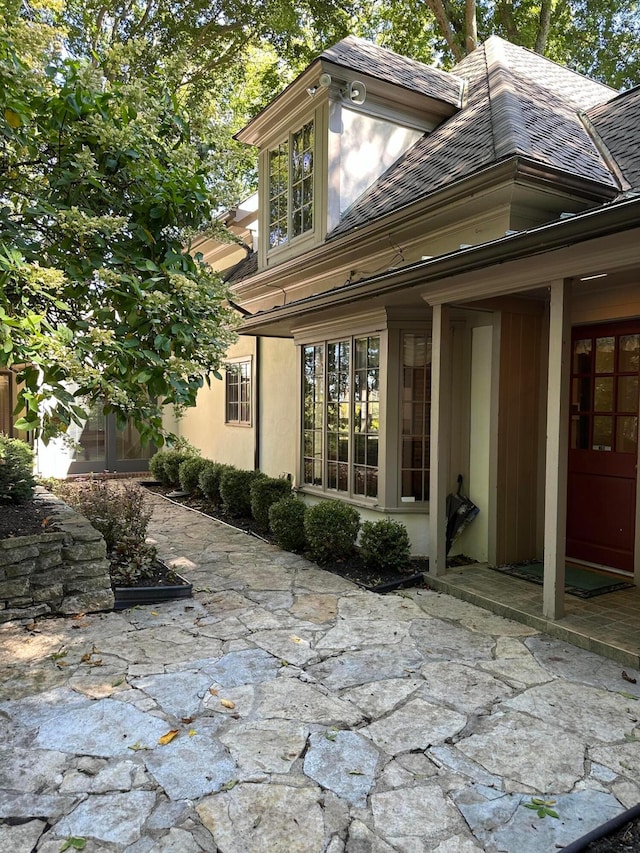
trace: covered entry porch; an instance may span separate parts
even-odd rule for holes
[[[567,560],[624,573],[620,577],[636,584],[640,581],[638,491],[638,434],[640,359],[636,356],[628,371],[623,360],[632,334],[640,342],[640,258],[632,229],[487,267],[424,288],[423,297],[433,309],[433,345],[431,425],[430,584],[501,612],[503,608],[542,631],[557,622],[556,637],[571,629],[583,646],[596,627],[606,627],[614,647],[625,640],[630,655],[639,653],[640,632],[633,643],[633,632],[640,629],[638,589],[606,594],[584,602],[564,594]],[[456,380],[456,325],[462,312],[484,311],[492,315],[493,333],[478,374],[473,344],[468,355],[470,423],[478,393],[473,380],[477,373],[484,388],[485,444],[479,445],[471,428],[468,481],[471,500],[482,505],[486,530],[485,554],[462,550],[479,562],[461,570],[446,570],[446,498],[456,480],[455,425],[458,415],[450,401],[461,396]],[[617,518],[626,553],[623,557],[603,549],[579,544],[606,515],[610,529],[617,535]],[[500,575],[485,566],[499,566],[529,559],[544,563],[543,587]],[[611,354],[609,367],[600,367],[595,350],[601,341]],[[582,463],[588,455],[598,463],[585,477]],[[593,343],[592,361],[575,355],[588,349],[585,340]],[[605,470],[625,479],[609,481],[595,477]],[[474,483],[474,465],[485,470],[487,475]],[[586,516],[585,531],[576,531],[576,521]],[[615,390],[605,404],[609,388]]]
[[[640,669],[640,587],[613,592],[589,599],[582,599],[565,593],[563,602],[564,616],[557,619],[546,618],[543,614],[543,587],[522,580],[502,575],[484,564],[476,564],[446,570],[445,575],[429,577],[428,584],[433,589],[480,606],[506,618],[513,619],[562,640],[617,661],[623,667]]]

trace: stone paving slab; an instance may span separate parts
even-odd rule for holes
[[[0,751],[0,850],[57,853],[68,836],[87,838],[86,853],[477,853],[549,853],[640,800],[640,676],[613,663],[443,594],[419,588],[381,596],[367,591],[304,560],[154,495],[151,534],[162,556],[194,583],[194,599],[110,613],[0,625],[0,715],[4,736]],[[535,797],[552,803],[560,818],[542,818],[526,806]]]

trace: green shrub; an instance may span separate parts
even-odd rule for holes
[[[33,473],[33,450],[23,441],[0,434],[0,502],[20,503],[31,500],[36,482]]]
[[[166,484],[176,487],[180,485],[179,474],[180,465],[187,460],[193,458],[198,454],[192,450],[187,450],[172,449],[165,451],[164,470],[165,476],[168,483]]]
[[[200,490],[207,500],[215,506],[221,505],[220,486],[220,480],[222,473],[232,467],[208,460],[205,460],[205,464],[200,472],[198,484]]]
[[[178,470],[180,487],[184,491],[190,493],[196,491],[199,487],[199,477],[203,469],[209,461],[199,456],[191,456],[183,461],[179,466]]]
[[[268,513],[270,529],[278,546],[289,551],[302,551],[306,544],[304,521],[307,508],[303,502],[291,495],[290,495],[277,501],[270,506]]]
[[[363,523],[360,541],[360,553],[367,567],[377,570],[402,570],[408,566],[410,555],[410,543],[406,527],[400,522],[387,519],[376,522],[367,521]]]
[[[150,472],[155,479],[161,482],[165,485],[170,485],[166,479],[166,476],[164,468],[165,460],[167,456],[167,450],[163,451],[159,451],[152,456],[149,461],[149,468]]]
[[[320,563],[343,559],[349,556],[353,551],[360,526],[360,516],[355,508],[337,500],[325,500],[307,509],[304,524],[306,538],[312,558]]]
[[[286,479],[280,479],[268,477],[261,477],[254,480],[250,487],[250,502],[252,515],[262,530],[269,530],[269,508],[273,504],[291,493],[291,483]]]
[[[199,458],[193,450],[168,449],[160,451],[153,456],[149,461],[149,468],[154,478],[160,481],[166,486],[179,486],[179,469],[181,464],[188,459]]]
[[[219,487],[223,511],[231,517],[238,517],[251,518],[251,503],[250,488],[255,479],[265,477],[258,471],[226,468],[222,473]]]
[[[111,580],[114,585],[130,585],[151,575],[156,557],[156,549],[146,543],[147,531],[152,512],[148,505],[147,497],[140,487],[132,483],[119,484],[104,480],[94,480],[80,483],[68,483],[56,490],[66,502],[87,518],[104,537],[110,564]]]

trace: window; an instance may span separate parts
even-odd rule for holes
[[[285,244],[296,237],[313,230],[314,137],[314,124],[313,120],[291,135],[274,149],[269,152],[269,249]]]
[[[431,364],[431,338],[429,333],[406,333],[402,334],[401,433],[401,500],[406,501],[429,501],[429,452]]]
[[[371,498],[378,497],[378,444],[380,417],[379,384],[380,362],[380,336],[369,336],[355,339],[351,338],[303,347],[303,483],[341,493]]]
[[[251,421],[251,360],[232,362],[226,366],[225,390],[226,396],[226,423],[241,424],[250,425]]]

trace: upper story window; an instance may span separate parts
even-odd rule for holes
[[[314,152],[314,121],[311,120],[269,152],[269,249],[285,244],[294,238],[313,230]]]

